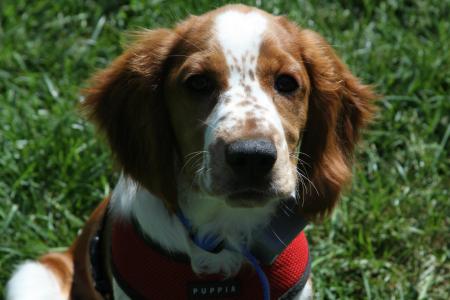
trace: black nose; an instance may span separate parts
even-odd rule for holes
[[[263,139],[256,140],[245,140],[237,141],[227,145],[225,153],[226,157],[226,161],[228,164],[238,176],[243,176],[262,177],[268,173],[272,168],[277,158],[277,153],[275,145],[271,141]]]

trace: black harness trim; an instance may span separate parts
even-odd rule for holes
[[[113,299],[113,291],[109,277],[107,274],[106,269],[104,257],[102,253],[102,249],[105,225],[108,217],[109,205],[105,211],[104,215],[98,229],[96,233],[93,237],[90,242],[89,249],[89,254],[91,266],[91,273],[93,280],[95,289],[101,294],[104,299],[108,300]]]

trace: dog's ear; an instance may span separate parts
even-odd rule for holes
[[[173,205],[176,198],[176,194],[174,170],[174,143],[162,88],[165,75],[165,62],[176,40],[174,31],[163,29],[153,31],[149,30],[139,33],[136,41],[106,69],[97,73],[91,81],[91,86],[84,91],[85,99],[80,106],[82,110],[98,127],[105,135],[113,152],[124,172],[153,193],[164,199],[169,206]]]
[[[307,171],[312,186],[302,194],[307,198],[303,199],[302,212],[309,216],[321,216],[330,212],[336,204],[343,186],[350,179],[352,158],[355,145],[358,140],[361,128],[368,123],[374,112],[375,108],[373,103],[376,96],[370,87],[361,83],[338,57],[328,43],[318,34],[309,30],[301,30],[299,34],[302,59],[307,71],[311,85],[309,100],[308,118],[301,145],[302,160],[307,162],[298,169],[302,172]]]

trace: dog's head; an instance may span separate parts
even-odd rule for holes
[[[290,197],[297,197],[303,214],[311,216],[323,214],[333,208],[344,184],[348,181],[351,171],[351,159],[360,129],[369,119],[373,111],[372,101],[375,97],[370,88],[362,84],[339,59],[326,41],[315,32],[299,28],[283,17],[277,17],[253,8],[239,5],[224,7],[198,17],[190,17],[172,30],[162,29],[141,32],[135,42],[105,70],[95,76],[92,87],[87,90],[83,108],[105,133],[110,145],[125,173],[166,201],[167,206],[173,209],[177,206],[177,187],[181,178],[188,183],[190,189],[217,199],[231,207],[259,207]]]

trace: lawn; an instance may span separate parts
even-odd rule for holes
[[[450,163],[449,159],[450,113],[450,0],[330,1],[320,0],[302,1],[246,1],[275,14],[285,14],[302,26],[318,31],[328,40],[353,71],[367,83],[374,84],[381,97],[377,121],[366,131],[365,139],[358,151],[353,184],[347,189],[337,210],[325,221],[308,227],[313,259],[313,275],[317,299],[450,299]],[[81,118],[76,108],[80,99],[80,90],[94,71],[105,66],[119,53],[126,38],[125,32],[144,27],[170,26],[189,14],[200,14],[226,1],[211,2],[206,0],[92,1],[52,1],[0,0],[0,299],[8,277],[19,262],[50,250],[61,249],[70,244],[89,213],[102,198],[110,192],[117,177],[117,170],[111,162],[111,154],[95,133],[93,127]]]

